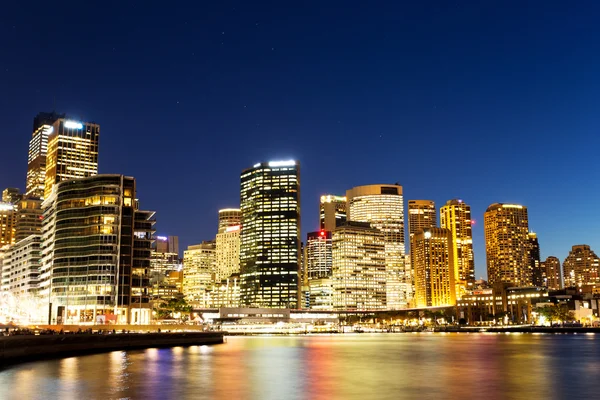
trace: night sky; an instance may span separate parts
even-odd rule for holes
[[[543,258],[554,254],[563,260],[573,244],[587,243],[600,253],[598,156],[600,116],[600,2],[445,1],[399,2],[334,1],[212,2],[93,2],[43,2],[5,1],[0,12],[0,188],[15,186],[24,188],[32,120],[37,112],[55,110],[101,125],[99,172],[128,174],[136,178],[142,208],[157,210],[158,235],[179,235],[181,247],[215,238],[218,208],[239,206],[239,175],[243,169],[263,160],[296,158],[301,162],[303,234],[318,227],[318,197],[326,193],[342,194],[355,185],[398,182],[404,186],[405,199],[434,199],[438,207],[455,196],[471,204],[473,209],[477,277],[486,276],[482,213],[493,202],[514,202],[529,206],[530,228],[538,233]]]

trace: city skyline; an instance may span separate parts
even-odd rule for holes
[[[145,208],[158,211],[158,232],[181,237],[182,249],[213,237],[219,208],[238,207],[238,172],[260,160],[297,158],[303,165],[303,237],[318,228],[318,204],[321,194],[343,194],[347,188],[374,183],[401,183],[406,200],[431,198],[438,206],[453,198],[462,198],[472,206],[476,278],[487,275],[483,234],[483,212],[495,202],[521,204],[528,207],[530,228],[538,234],[542,260],[551,255],[564,261],[573,245],[584,244],[600,249],[600,233],[586,209],[592,206],[598,189],[584,195],[574,189],[594,183],[596,133],[598,42],[592,40],[598,29],[592,9],[565,9],[549,3],[541,7],[522,7],[518,17],[507,8],[491,5],[390,5],[380,11],[326,5],[315,15],[310,4],[270,7],[211,5],[197,22],[178,12],[166,17],[177,26],[171,30],[162,22],[163,10],[148,5],[138,27],[115,16],[135,12],[133,8],[95,10],[91,4],[65,10],[46,9],[33,16],[16,3],[8,6],[2,32],[6,39],[5,68],[0,69],[0,84],[5,90],[0,102],[6,116],[2,136],[3,156],[0,160],[0,187],[24,187],[32,117],[41,111],[64,112],[78,121],[96,121],[103,127],[98,171],[136,177]],[[96,14],[112,27],[110,36],[72,35],[89,27],[80,15]],[[67,49],[96,48],[95,63],[73,63],[73,53],[43,44],[46,40]],[[185,196],[175,196],[177,188],[187,188],[208,167],[211,175]],[[20,67],[32,53],[56,62]],[[56,29],[48,33],[43,19],[56,19]],[[190,197],[200,212],[188,213]],[[427,141],[427,159],[417,150]],[[157,154],[150,167],[144,155]],[[358,22],[337,24],[336,19]],[[149,58],[160,51],[165,57]]]

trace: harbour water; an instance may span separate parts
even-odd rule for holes
[[[22,364],[0,372],[0,399],[31,399],[289,399],[535,399],[600,398],[600,335],[590,334],[568,335],[536,334],[428,333],[408,334],[362,334],[325,336],[247,337],[229,337],[226,344],[213,346],[196,346],[109,353]]]

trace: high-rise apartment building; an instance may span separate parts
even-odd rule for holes
[[[15,204],[22,198],[22,196],[19,189],[17,188],[7,188],[3,190],[2,195],[2,202],[8,203]]]
[[[471,210],[470,206],[459,199],[453,199],[446,202],[446,204],[440,208],[440,227],[450,230],[452,239],[453,265],[453,271],[456,288],[456,296],[460,297],[465,294],[474,287],[475,277],[474,255],[473,248]]]
[[[223,231],[216,234],[216,274],[215,281],[220,282],[228,278],[232,275],[240,276],[240,241],[241,225],[231,225],[223,227]]]
[[[348,221],[366,222],[383,233],[385,244],[386,272],[387,276],[385,282],[386,288],[387,308],[392,309],[406,309],[411,291],[410,273],[405,270],[405,242],[404,219],[404,205],[401,185],[367,185],[353,188],[346,192]]]
[[[434,201],[430,200],[408,200],[408,222],[409,236],[414,235],[418,230],[423,229],[437,227],[437,215]]]
[[[113,322],[135,324],[148,324],[151,316],[149,289],[150,254],[154,237],[154,212],[139,210],[136,195],[135,178],[118,175],[97,175],[93,177],[63,181],[57,184],[43,204],[44,214],[42,229],[40,281],[40,293],[48,304],[49,312],[49,323],[74,324]]]
[[[300,284],[299,279],[301,257],[300,222],[300,193],[299,164],[294,160],[289,161],[274,161],[256,164],[251,168],[244,170],[241,175],[241,200],[242,222],[240,253],[241,285],[241,301],[243,305],[258,307],[281,307],[298,308]]]
[[[530,245],[527,207],[521,205],[496,203],[489,206],[484,215],[484,223],[488,280],[491,285],[502,282],[512,284],[516,286],[532,286],[532,274],[529,255]]]
[[[88,177],[98,174],[98,146],[100,131],[100,127],[97,123],[75,121],[60,117],[52,124],[48,138],[48,149],[46,159],[44,198],[49,197],[55,184],[65,180]]]
[[[32,235],[18,242],[6,250],[2,263],[1,274],[1,291],[10,293],[18,299],[28,295],[35,295],[39,287],[40,253],[40,247],[41,235]],[[35,321],[41,323],[42,321]]]
[[[560,261],[556,256],[548,256],[545,261],[541,263],[541,267],[543,274],[543,280],[544,284],[541,286],[546,286],[550,290],[558,290],[562,288],[561,267]]]
[[[49,113],[45,112],[40,112],[35,117],[33,123],[33,128],[32,137],[29,143],[28,162],[28,166],[26,182],[26,196],[34,198],[43,198],[45,187],[46,163],[48,144],[48,139],[53,130],[53,124],[60,118],[66,118],[66,114],[58,114],[54,112]]]
[[[332,266],[333,296],[333,307],[337,310],[382,310],[387,308],[386,280],[388,275],[386,264],[386,249],[385,234],[380,230],[373,227],[368,223],[348,221],[345,225],[338,226],[332,235],[332,243],[333,261]]]
[[[218,233],[225,232],[227,228],[232,227],[239,227],[241,224],[241,219],[242,215],[240,209],[232,208],[223,209],[219,210],[218,214],[219,218],[218,229]]]
[[[535,286],[545,286],[544,277],[544,273],[542,269],[540,258],[540,250],[539,243],[536,232],[528,232],[528,242],[529,246],[528,253],[529,264],[529,268],[531,272],[532,280],[532,284]]]
[[[39,235],[41,231],[43,215],[42,212],[42,200],[38,198],[25,198],[17,202],[15,217],[15,242],[18,242],[26,238],[31,235]]]
[[[332,269],[332,232],[322,230],[315,232],[311,232],[307,234],[307,239],[305,247],[306,255],[306,272],[308,280],[331,277]]]
[[[574,245],[563,263],[564,287],[573,287],[592,286],[600,284],[600,260],[593,250],[587,245]]]
[[[170,236],[156,235],[154,247],[151,252],[150,269],[151,273],[151,297],[154,299],[170,299],[182,297],[181,288],[182,284],[182,266],[179,256],[179,247],[178,236]]]
[[[454,255],[452,247],[452,234],[449,229],[433,227],[418,230],[411,238],[411,248],[415,287],[415,307],[423,307],[454,306],[456,302],[456,287],[454,279]]]
[[[212,287],[215,280],[216,246],[214,241],[204,241],[200,244],[188,246],[187,250],[184,251],[183,266],[183,293],[186,299],[198,307],[208,307],[210,303],[210,298],[207,293]]]
[[[0,249],[4,246],[10,245],[14,244],[15,240],[16,228],[16,213],[14,204],[8,203],[0,202]]]
[[[335,230],[336,226],[345,223],[347,218],[347,200],[345,196],[327,195],[323,195],[320,199],[320,230],[331,231]]]

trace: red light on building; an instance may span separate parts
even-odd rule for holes
[[[321,230],[320,232],[320,236],[325,236],[325,231]]]

